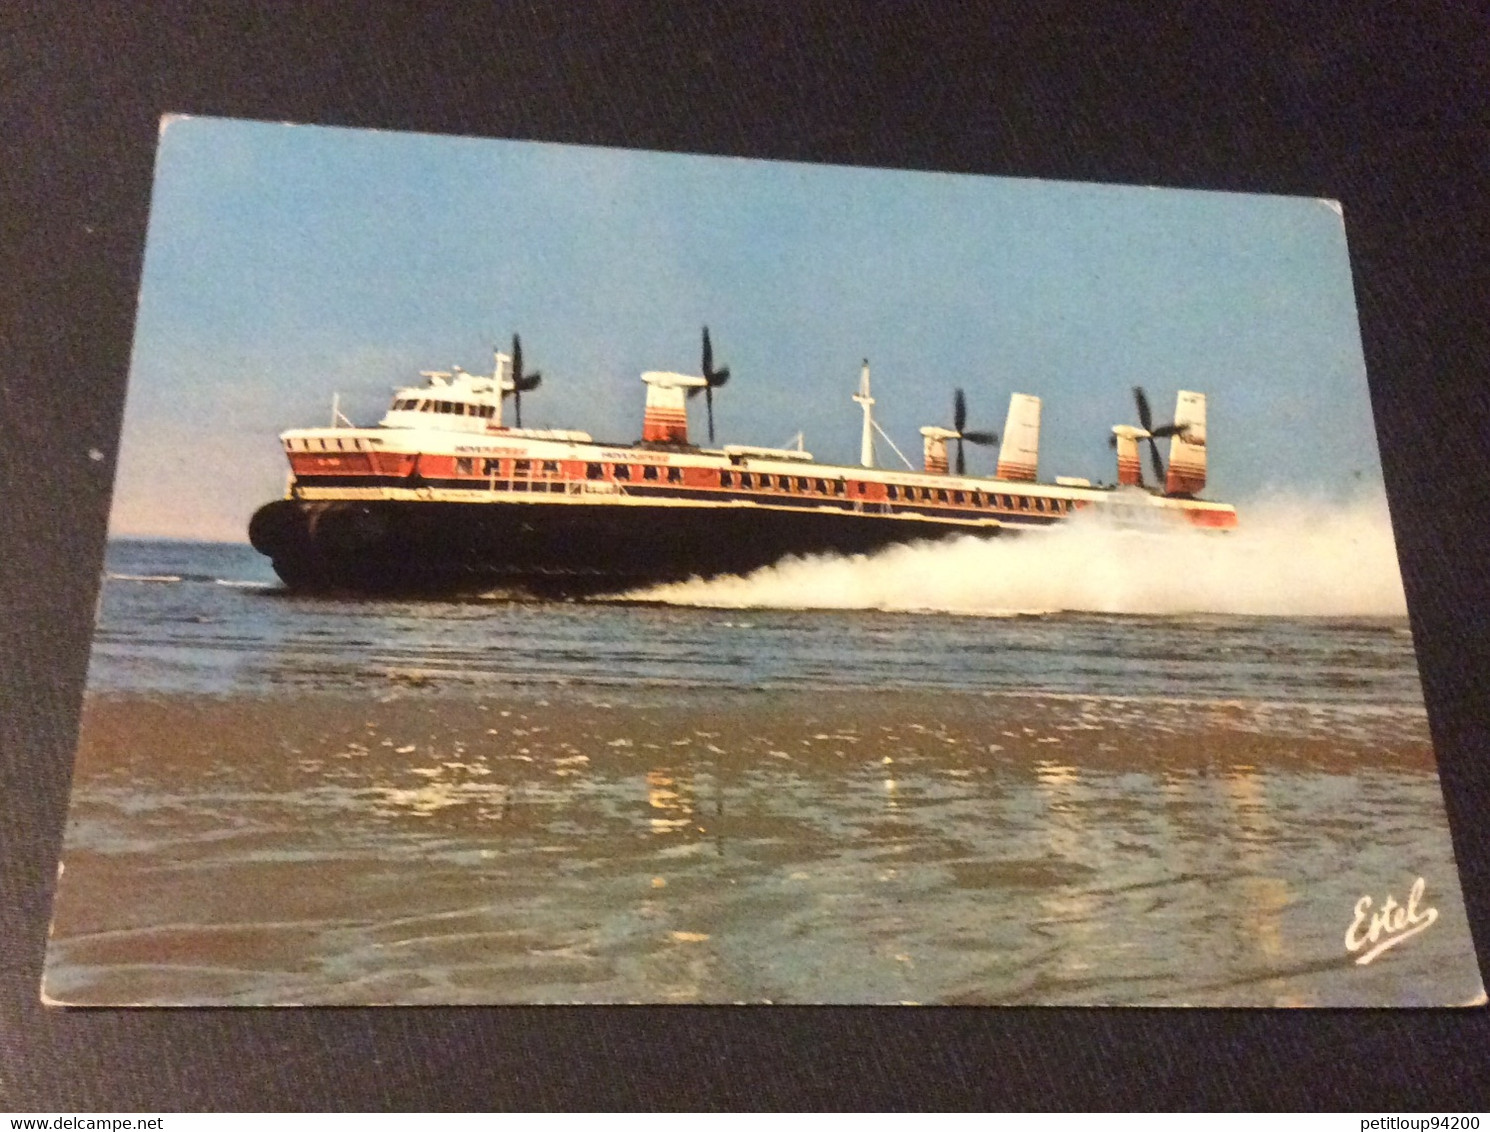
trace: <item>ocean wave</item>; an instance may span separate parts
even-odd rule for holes
[[[177,573],[134,573],[109,571],[104,575],[107,580],[139,583],[162,584],[188,583],[193,584],[213,584],[226,587],[263,590],[278,588],[276,583],[249,579],[222,578],[208,573],[181,572]]]

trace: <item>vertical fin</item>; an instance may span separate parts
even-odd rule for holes
[[[687,399],[689,394],[705,386],[705,378],[655,371],[642,374],[642,380],[647,386],[643,426],[643,441],[688,445]]]
[[[957,434],[932,426],[922,428],[924,471],[933,474],[946,474],[949,470],[947,439]]]
[[[1194,495],[1202,491],[1206,484],[1206,399],[1205,394],[1183,390],[1178,393],[1174,422],[1184,430],[1171,438],[1166,488],[1166,493]]]
[[[1041,407],[1040,397],[1015,392],[1011,396],[1000,449],[996,474],[998,479],[1020,481],[1033,481],[1037,478]]]
[[[1138,485],[1142,483],[1139,437],[1148,435],[1141,430],[1123,427],[1121,431],[1114,429],[1118,479],[1118,484],[1126,486]]]

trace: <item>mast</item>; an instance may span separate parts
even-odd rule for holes
[[[863,410],[863,424],[861,438],[861,466],[871,468],[875,466],[873,441],[874,425],[872,414],[872,407],[875,402],[870,393],[870,372],[868,360],[863,359],[859,392],[851,398],[861,405]]]

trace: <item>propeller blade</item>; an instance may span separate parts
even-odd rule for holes
[[[1109,447],[1115,449],[1117,448],[1118,440],[1116,434],[1109,433],[1108,440]]]
[[[521,345],[519,335],[514,333],[512,341],[511,376],[513,383],[513,391],[515,422],[517,428],[522,428],[521,407],[521,393],[532,386],[525,386]]]
[[[730,374],[729,366],[721,367],[716,370],[713,366],[713,356],[712,347],[707,327],[703,327],[702,344],[702,375],[709,387],[720,387],[728,381]]]
[[[954,390],[954,431],[962,433],[965,427],[967,411],[965,394],[961,387]]]
[[[1144,430],[1152,432],[1152,418],[1148,400],[1142,387],[1136,386],[1132,389],[1140,422]]]
[[[955,466],[955,471],[957,475],[961,476],[965,474],[965,460],[964,451],[963,438],[960,434],[957,438],[957,444]]]
[[[1168,437],[1180,434],[1185,431],[1186,425],[1169,424],[1151,430],[1151,436],[1156,439]]]
[[[1149,437],[1149,448],[1152,466],[1157,480],[1160,484],[1164,483],[1166,478],[1164,466],[1156,442]]]
[[[971,443],[978,445],[992,445],[998,443],[998,434],[993,432],[979,431],[966,431],[961,434],[962,438]]]
[[[530,391],[537,388],[541,384],[542,376],[540,372],[536,372],[515,378],[514,383],[516,392]]]
[[[714,420],[712,410],[712,385],[705,385],[709,440],[711,445],[714,443],[715,436],[714,425]]]

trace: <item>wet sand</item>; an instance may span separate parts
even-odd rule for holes
[[[68,1004],[686,1001],[1315,1004],[1460,1003],[1478,992],[1424,719],[1369,709],[1003,694],[559,689],[453,693],[395,673],[377,697],[313,691],[233,697],[92,694],[87,704],[45,990]],[[1388,887],[1400,899],[1421,874],[1445,921],[1365,968],[1340,943],[1358,897]]]

